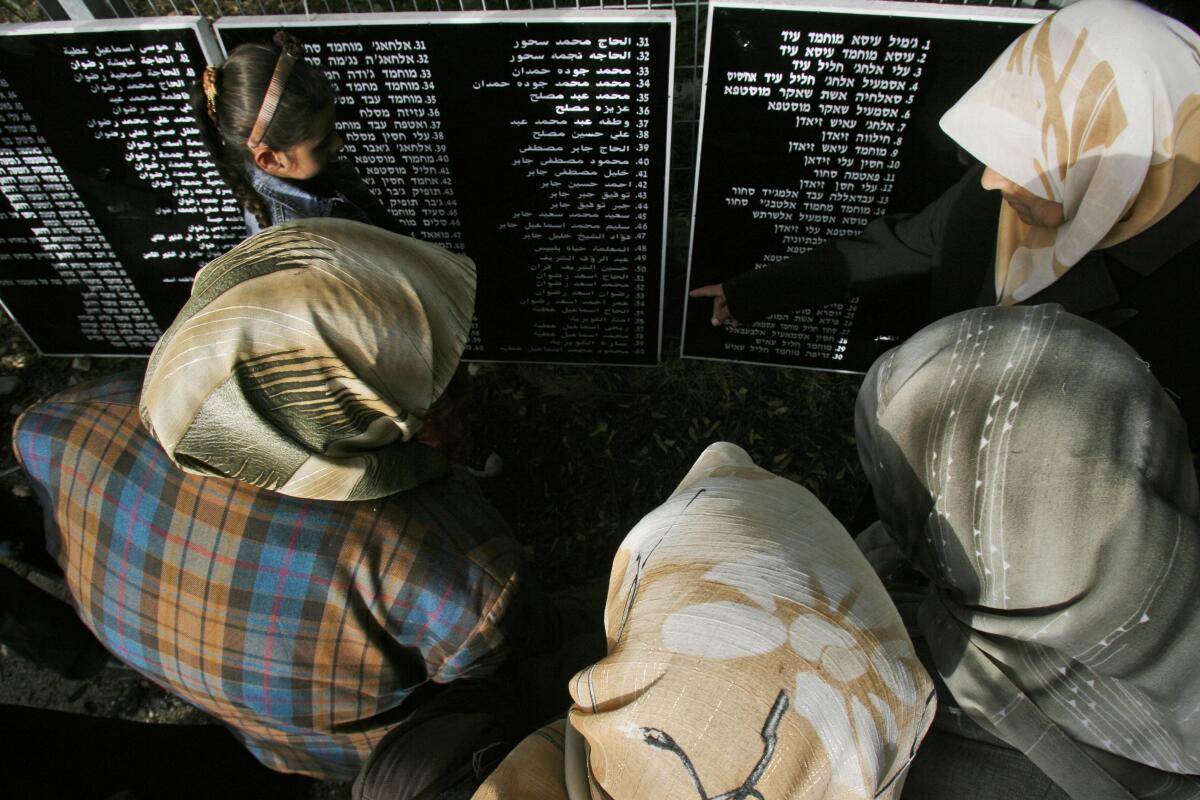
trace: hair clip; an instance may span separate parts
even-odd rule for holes
[[[215,124],[217,117],[216,103],[217,95],[217,71],[215,67],[210,65],[203,70],[202,77],[202,86],[206,98],[207,112],[209,116]]]

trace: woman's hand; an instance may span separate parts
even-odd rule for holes
[[[689,296],[694,298],[713,297],[711,324],[717,327],[727,324],[731,327],[737,327],[739,322],[731,316],[722,284],[715,284],[699,287],[689,292]]]

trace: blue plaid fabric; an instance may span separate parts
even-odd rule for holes
[[[47,543],[62,567],[81,618],[113,653],[147,677],[230,725],[259,759],[274,769],[326,779],[350,779],[396,719],[392,712],[418,685],[489,673],[502,661],[505,642],[499,624],[515,593],[520,553],[504,522],[472,485],[453,477],[377,501],[333,502],[294,499],[230,479],[194,476],[178,469],[140,424],[137,405],[141,375],[122,375],[63,393],[25,412],[14,427],[14,447],[47,510]]]

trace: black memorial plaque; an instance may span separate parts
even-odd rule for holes
[[[56,354],[146,354],[187,298],[194,272],[245,235],[245,223],[235,201],[224,187],[200,139],[187,102],[187,83],[219,52],[205,21],[195,18],[178,17],[122,22],[59,23],[0,26],[0,301],[41,351]]]
[[[477,360],[653,365],[659,358],[674,26],[673,14],[658,12],[585,14],[555,13],[330,15],[223,19],[214,26],[226,52],[242,42],[268,40],[276,28],[285,27],[304,42],[307,59],[323,68],[337,86],[337,126],[345,141],[343,152],[389,209],[421,238],[473,257],[479,270],[476,317],[465,357]]]
[[[710,18],[688,288],[717,283],[733,275],[784,260],[834,237],[851,236],[884,213],[920,210],[958,179],[964,168],[955,144],[937,128],[941,115],[969,88],[1012,40],[1048,12],[861,0],[814,3],[750,4],[712,0]],[[844,371],[865,371],[886,343],[911,333],[926,323],[927,288],[916,286],[891,293],[777,315],[753,325],[718,329],[710,325],[711,299],[686,300],[683,346],[684,356]]]

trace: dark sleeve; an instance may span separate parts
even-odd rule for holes
[[[769,266],[738,275],[722,282],[731,315],[740,322],[748,323],[779,312],[843,301],[852,296],[878,292],[929,273],[944,234],[950,212],[964,188],[979,180],[980,168],[974,168],[929,206],[914,214],[894,214],[875,219],[856,237],[828,241],[809,251]]]
[[[390,214],[384,205],[370,190],[360,176],[352,163],[339,157],[327,164],[324,171],[335,188],[354,206],[361,211],[367,222],[380,228],[411,237],[414,232]]]

